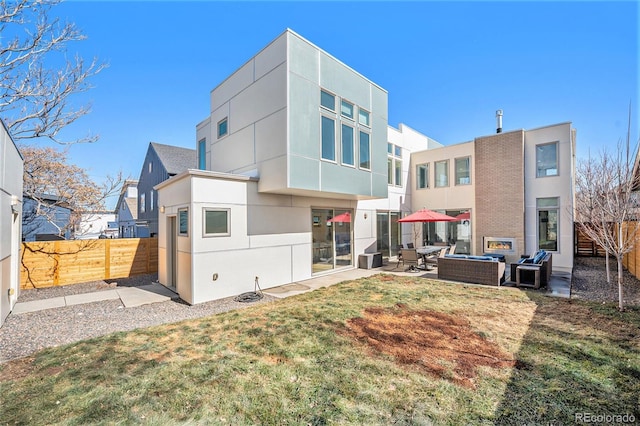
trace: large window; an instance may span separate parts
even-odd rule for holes
[[[370,113],[362,109],[355,104],[325,90],[320,89],[321,138],[321,159],[335,162],[339,161],[341,165],[358,168],[369,171],[371,170],[371,146],[370,123]],[[336,137],[339,143],[336,144]]]
[[[558,230],[559,208],[559,199],[556,197],[552,197],[548,198],[538,198],[536,202],[538,221],[538,249],[542,249],[550,251],[558,251]]]
[[[448,177],[449,161],[444,159],[443,161],[439,161],[435,162],[435,187],[445,187],[449,185]]]
[[[342,164],[353,166],[355,165],[354,140],[354,131],[353,127],[342,124],[341,128],[342,128],[341,136]]]
[[[429,164],[420,164],[416,166],[416,173],[417,189],[424,189],[429,187],[429,182],[428,178],[429,172]]]
[[[371,158],[370,154],[371,150],[370,141],[370,134],[365,132],[361,131],[359,133],[359,166],[361,169],[370,170],[371,168]]]
[[[322,159],[333,161],[337,160],[336,159],[335,154],[335,121],[332,119],[322,115],[322,136],[321,134],[322,142]]]
[[[207,237],[226,236],[230,236],[229,217],[229,209],[221,209],[203,208],[203,236]]]
[[[217,137],[220,138],[228,134],[228,120],[226,117],[217,123]]]
[[[198,142],[198,165],[199,169],[204,170],[206,169],[206,139],[203,139]]]
[[[467,185],[471,183],[470,164],[470,157],[466,157],[460,158],[455,159],[455,185]]]
[[[558,176],[558,145],[557,141],[552,143],[544,144],[536,146],[536,177],[554,176]]]

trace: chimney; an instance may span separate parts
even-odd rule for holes
[[[502,121],[503,111],[501,110],[497,110],[496,113],[497,128],[496,133],[501,133],[502,131]]]

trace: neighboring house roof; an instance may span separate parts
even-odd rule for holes
[[[167,145],[151,142],[150,144],[156,152],[160,160],[163,164],[166,170],[169,175],[175,175],[189,169],[197,168],[197,153],[195,149],[192,149]]]

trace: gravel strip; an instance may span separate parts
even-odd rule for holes
[[[576,257],[574,261],[574,269],[572,277],[572,298],[582,299],[596,301],[618,303],[617,264],[615,259],[610,259],[610,268],[612,284],[610,286],[606,280],[606,263],[604,257]],[[640,281],[634,276],[626,270],[624,270],[623,279],[623,299],[626,306],[640,306]]]
[[[233,297],[191,306],[180,300],[174,300],[156,303],[126,309],[120,300],[109,300],[14,315],[10,314],[0,329],[0,363],[28,356],[42,349],[71,343],[120,331],[126,331],[185,320],[204,317],[232,310],[246,308],[256,304],[272,302],[278,299],[265,293],[263,299],[257,302],[249,303],[236,302]],[[35,290],[22,290],[19,302],[91,292],[108,290],[116,287],[115,282],[94,282]],[[150,284],[156,279],[152,274],[119,281],[116,286],[134,286]]]

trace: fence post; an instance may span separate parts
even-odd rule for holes
[[[59,285],[60,277],[60,245],[59,241],[55,241],[54,244],[54,256],[53,254],[54,264],[53,283],[54,287]]]
[[[105,270],[104,274],[106,280],[111,278],[110,265],[110,243],[111,243],[109,239],[103,239],[104,243],[105,243],[104,247],[105,257]]]

